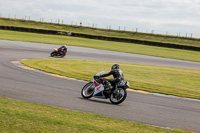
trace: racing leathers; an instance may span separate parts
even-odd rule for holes
[[[67,50],[66,46],[61,46],[58,50],[61,55],[62,53],[62,49],[63,51],[63,52],[67,52]]]
[[[112,69],[110,72],[99,76],[102,77],[106,77],[112,75],[113,75],[113,78],[115,79],[106,79],[104,83],[106,87],[105,86],[105,90],[111,90],[109,89],[114,90],[115,90],[117,83],[118,83],[122,80],[124,80],[124,76],[122,71],[119,69]],[[110,82],[112,86],[108,86],[108,82]]]

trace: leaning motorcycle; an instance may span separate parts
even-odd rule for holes
[[[129,88],[129,82],[123,80],[118,83],[115,88],[116,89],[109,90],[105,90],[105,85],[103,85],[103,81],[107,79],[103,78],[99,78],[100,74],[104,72],[101,72],[97,74],[93,77],[93,82],[90,82],[85,85],[82,89],[81,94],[83,98],[87,99],[92,97],[101,98],[105,98],[105,99],[109,98],[111,103],[114,104],[119,104],[123,102],[126,99],[127,95],[127,90],[125,89]]]
[[[62,49],[60,53],[58,49],[54,49],[53,53],[52,51],[50,55],[52,57],[57,56],[64,57],[66,55],[67,51],[63,50]]]

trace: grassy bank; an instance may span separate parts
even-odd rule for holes
[[[13,26],[30,28],[34,28],[50,30],[69,31],[71,32],[82,33],[86,34],[103,36],[116,37],[134,39],[145,40],[150,41],[161,42],[178,44],[183,45],[200,47],[200,39],[181,37],[165,35],[154,34],[148,33],[134,32],[130,32],[122,30],[123,31],[113,30],[101,29],[88,27],[71,25],[67,25],[51,23],[40,22],[24,20],[15,19],[1,18],[0,19],[0,25],[9,26]]]
[[[167,48],[148,46],[143,45],[128,43],[117,42],[107,41],[97,40],[81,38],[76,37],[72,37],[56,35],[49,35],[32,33],[20,32],[12,31],[0,30],[0,39],[18,41],[32,42],[43,43],[53,44],[66,45],[77,46],[95,48],[100,49],[104,49],[116,51],[132,53],[148,55],[163,57],[179,59],[186,60],[195,61],[200,62],[200,52],[187,50],[182,50]]]
[[[53,132],[64,133],[126,133],[180,133],[184,133],[184,131],[178,130],[170,130],[151,126],[138,123],[130,122],[124,120],[107,117],[100,115],[69,110],[48,106],[36,104],[5,98],[0,98],[0,132],[3,133],[49,133]]]
[[[125,76],[125,80],[130,81],[130,88],[135,89],[144,90],[150,92],[162,93],[165,94],[191,98],[200,99],[200,83],[199,85],[200,77],[200,70],[182,69],[167,67],[154,66],[123,63],[117,63],[121,66],[122,71],[123,71]],[[54,59],[33,59],[29,60],[23,60],[22,63],[30,67],[31,67],[56,74],[83,80],[91,81],[93,76],[97,73],[101,71],[109,72],[111,67],[114,63],[106,62],[94,61],[74,60],[62,59],[64,60]]]

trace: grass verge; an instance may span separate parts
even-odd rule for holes
[[[0,97],[0,132],[5,133],[11,132],[14,133],[47,133],[54,132],[65,133],[69,132],[74,133],[183,133],[187,131],[184,131],[175,129],[171,130],[138,123],[131,122],[119,119],[112,118],[100,115],[75,111],[59,108],[48,106],[31,103],[5,98]],[[189,131],[186,132],[189,133]]]
[[[99,49],[103,49],[122,52],[133,53],[139,54],[156,56],[170,58],[185,60],[200,62],[200,52],[196,51],[184,50],[175,49],[158,47],[153,46],[149,46],[136,44],[119,42],[106,41],[90,39],[80,38],[76,37],[72,37],[57,35],[49,35],[32,33],[20,32],[12,31],[0,30],[0,39],[6,40],[21,41],[29,42],[44,43],[52,44],[67,45],[74,46],[87,47]]]
[[[163,94],[172,95],[197,99],[200,99],[200,83],[199,85],[200,77],[200,71],[198,70],[176,68],[159,66],[143,65],[124,63],[117,63],[121,66],[121,70],[124,72],[125,80],[130,81],[130,88],[135,89],[144,90],[150,92],[162,93]],[[80,60],[58,59],[32,59],[30,60],[23,60],[22,63],[26,65],[40,70],[65,76],[88,81],[91,81],[93,76],[97,73],[103,70],[103,71],[108,72],[113,64],[113,63],[109,62],[93,61]]]
[[[13,26],[31,28],[44,29],[49,30],[68,31],[72,32],[81,33],[92,35],[106,36],[113,37],[125,38],[132,39],[144,40],[151,41],[168,43],[172,43],[181,45],[192,46],[200,47],[200,39],[197,39],[189,37],[182,37],[165,35],[148,33],[136,32],[128,31],[120,30],[122,31],[116,30],[100,29],[96,28],[86,27],[83,26],[69,25],[54,23],[41,22],[25,20],[16,19],[2,18],[0,16],[0,25],[9,26]]]

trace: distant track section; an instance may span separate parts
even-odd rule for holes
[[[156,42],[143,40],[132,39],[122,38],[113,37],[101,36],[92,35],[79,33],[69,32],[58,31],[52,30],[37,29],[31,28],[20,27],[8,26],[0,26],[0,29],[5,30],[9,30],[25,32],[40,33],[45,34],[62,35],[72,36],[85,38],[94,39],[104,40],[111,41],[124,42],[140,44],[154,46],[165,47],[170,48],[181,49],[197,51],[200,51],[200,47],[190,46],[181,45],[177,44],[169,43]]]

